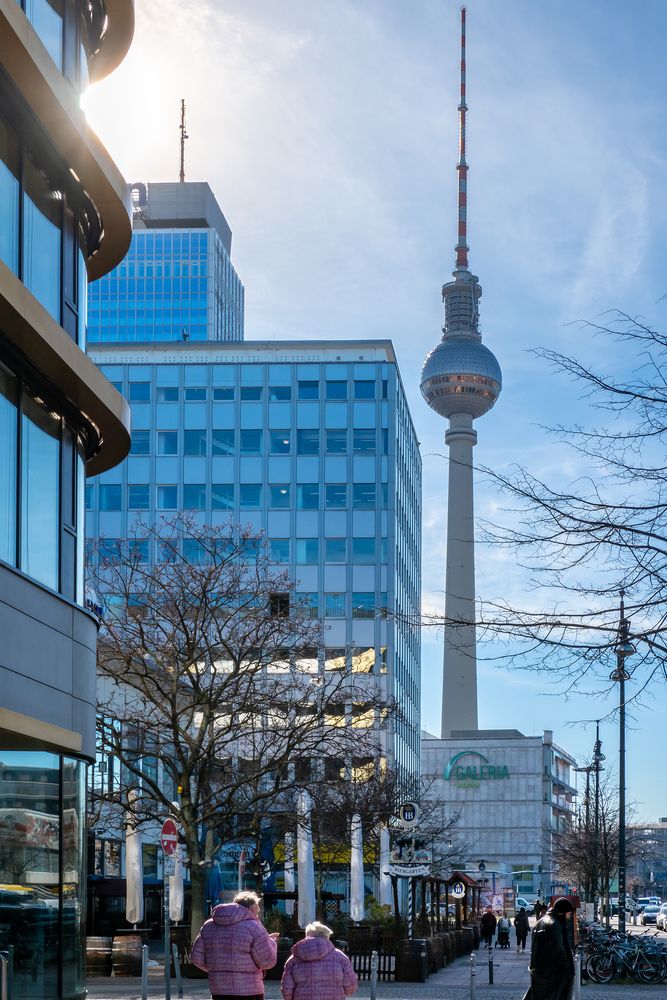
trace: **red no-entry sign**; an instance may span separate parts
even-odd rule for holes
[[[160,836],[160,843],[165,854],[170,857],[175,854],[178,843],[178,831],[175,821],[170,818],[166,818],[163,823]]]

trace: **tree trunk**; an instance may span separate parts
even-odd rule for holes
[[[192,866],[190,870],[191,886],[191,940],[193,943],[201,927],[201,926],[208,917],[206,910],[206,899],[207,869],[204,867]]]

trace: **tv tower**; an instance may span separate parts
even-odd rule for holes
[[[465,38],[466,11],[464,6],[461,10],[461,89],[459,106],[458,213],[458,236],[453,280],[442,286],[445,315],[442,341],[426,356],[421,375],[421,391],[427,403],[441,416],[450,420],[444,439],[449,450],[442,719],[442,738],[450,737],[453,730],[478,730],[475,610],[474,519],[472,450],[478,438],[472,422],[492,408],[501,390],[502,378],[499,365],[493,353],[482,344],[478,326],[478,305],[482,292],[478,279],[469,269],[467,237],[466,80]]]

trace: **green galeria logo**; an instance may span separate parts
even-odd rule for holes
[[[443,779],[448,781],[454,779],[459,787],[479,787],[480,781],[506,779],[510,777],[507,765],[497,765],[489,764],[487,758],[479,752],[473,751],[462,751],[454,756],[445,767],[443,774]],[[469,762],[459,763],[465,757],[477,758],[474,764]]]

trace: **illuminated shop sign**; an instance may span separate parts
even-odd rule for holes
[[[475,751],[462,751],[454,756],[445,767],[443,774],[444,781],[455,780],[458,787],[478,787],[481,781],[509,779],[510,775],[506,764],[490,764],[485,756]],[[474,762],[468,759],[462,762],[462,758],[477,758]]]

